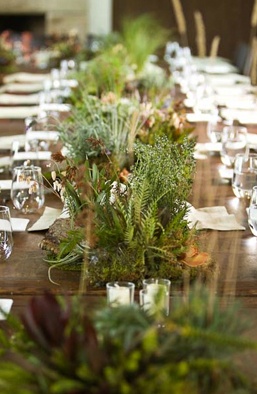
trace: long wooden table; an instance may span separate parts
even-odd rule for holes
[[[190,202],[197,208],[218,205],[225,206],[229,213],[234,213],[240,223],[246,227],[246,231],[218,231],[210,230],[202,232],[202,237],[206,250],[210,252],[213,258],[217,262],[219,269],[219,274],[217,278],[217,290],[220,295],[234,296],[241,299],[246,308],[250,308],[255,316],[257,304],[257,237],[253,236],[248,228],[246,210],[247,203],[239,200],[234,196],[229,182],[221,179],[218,171],[221,164],[219,156],[214,154],[207,154],[205,158],[197,160],[196,171]],[[78,290],[80,276],[79,272],[54,269],[51,274],[52,279],[59,284],[51,283],[48,277],[49,266],[44,260],[44,252],[37,246],[45,234],[41,232],[26,232],[14,233],[14,248],[11,256],[7,261],[0,264],[0,298],[13,298],[14,302],[12,309],[14,313],[19,313],[24,307],[31,296],[41,294],[46,290],[50,290],[55,293],[75,294]],[[0,120],[0,135],[12,135],[24,132],[24,120]],[[200,142],[207,142],[206,129],[206,123],[198,123],[194,132]],[[89,291],[86,296],[88,303],[94,303],[106,296],[104,291]],[[58,206],[61,202],[52,195],[47,195],[45,205],[52,206]],[[21,217],[21,213],[15,212],[9,200],[12,215]],[[31,215],[31,225],[40,215]],[[178,289],[172,288],[172,295],[177,294]]]

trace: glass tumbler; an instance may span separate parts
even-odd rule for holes
[[[13,246],[12,228],[11,224],[10,213],[9,208],[5,206],[0,206],[0,261],[4,261],[8,259],[12,252]]]
[[[254,186],[252,190],[252,194],[248,210],[248,224],[251,231],[254,236],[257,236],[257,186]]]
[[[15,208],[19,210],[24,213],[33,213],[38,211],[43,205],[45,200],[43,178],[41,168],[37,166],[18,166],[13,169],[12,181],[11,190],[11,198]]]
[[[235,158],[232,181],[232,188],[234,193],[236,197],[250,199],[252,194],[252,189],[257,183],[257,153],[251,153],[247,155],[241,154],[237,154]]]
[[[222,132],[221,141],[222,145],[220,154],[222,163],[228,167],[233,167],[236,155],[237,154],[247,154],[248,149],[247,144],[247,131],[246,127],[232,125],[230,126],[225,126]]]

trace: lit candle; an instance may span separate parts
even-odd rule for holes
[[[130,288],[125,286],[120,286],[116,284],[112,287],[109,287],[108,290],[108,298],[109,304],[111,304],[113,306],[130,304]]]

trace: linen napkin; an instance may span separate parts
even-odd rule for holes
[[[0,299],[0,320],[5,320],[7,316],[10,312],[13,302],[13,300],[11,299]]]
[[[37,93],[22,95],[24,94],[16,94],[2,93],[4,94],[0,94],[0,105],[35,105],[39,104],[39,94]]]
[[[0,108],[0,119],[25,119],[26,117],[35,116],[39,114],[40,112],[40,107],[38,106],[5,106]]]
[[[34,231],[38,231],[47,230],[54,222],[57,218],[59,218],[63,210],[49,207],[45,207],[43,214],[38,220],[38,221],[33,224],[28,230],[29,232]]]
[[[245,227],[241,226],[237,221],[234,214],[229,214],[224,206],[218,206],[195,209],[193,206],[189,206],[189,211],[186,216],[189,223],[189,227],[191,228],[195,227],[198,230],[205,229],[209,229],[222,231],[241,230],[245,230]]]
[[[41,91],[43,88],[43,83],[18,83],[14,82],[14,83],[7,84],[2,86],[0,89],[1,92],[18,93],[35,93]]]
[[[191,123],[198,122],[209,122],[213,118],[213,114],[209,113],[187,113],[186,116],[186,120]]]
[[[25,218],[11,218],[11,224],[13,233],[14,232],[19,232],[26,231],[27,226],[29,222],[29,219]]]
[[[12,147],[13,141],[17,141],[19,142],[19,146],[24,146],[25,144],[25,138],[26,140],[25,134],[19,134],[17,135],[5,136],[1,136],[0,139],[0,150],[8,150],[10,151]],[[0,111],[1,113],[1,109]]]
[[[5,84],[14,82],[18,82],[22,83],[27,82],[25,83],[37,82],[41,82],[45,80],[46,78],[50,78],[50,73],[46,74],[47,73],[36,73],[22,72],[18,72],[5,76],[3,79],[3,83]]]

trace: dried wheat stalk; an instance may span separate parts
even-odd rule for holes
[[[176,20],[178,28],[178,30],[184,45],[187,45],[187,31],[186,22],[184,14],[180,0],[171,0],[171,3],[173,7]]]
[[[212,41],[211,46],[210,53],[210,57],[213,58],[217,57],[218,53],[219,46],[220,42],[220,36],[215,36]]]
[[[194,14],[196,29],[196,39],[198,54],[199,57],[205,57],[206,55],[206,39],[205,28],[202,15],[200,11],[195,11]]]

